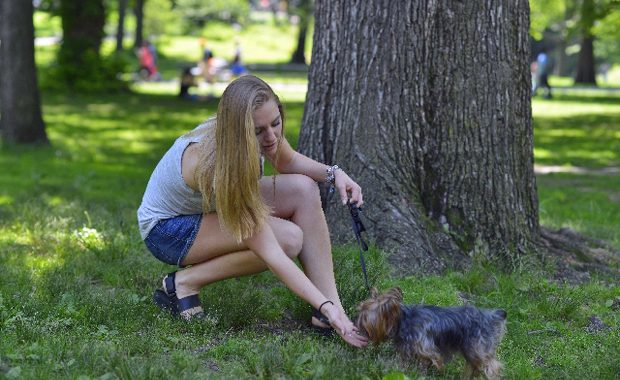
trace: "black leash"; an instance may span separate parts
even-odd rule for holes
[[[352,225],[360,251],[360,262],[364,277],[366,287],[369,292],[370,288],[368,281],[366,266],[364,255],[363,251],[368,251],[368,246],[366,242],[360,234],[366,230],[360,218],[360,212],[363,210],[357,206],[355,202],[347,202],[351,217]]]
[[[351,216],[352,226],[360,251],[359,257],[367,291],[370,291],[365,260],[363,252],[368,251],[368,245],[361,235],[362,232],[366,231],[360,217],[361,208],[356,205],[356,202],[347,201],[347,205]],[[331,183],[327,190],[327,202],[328,205],[335,190],[335,186]]]

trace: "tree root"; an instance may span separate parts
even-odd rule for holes
[[[582,235],[566,227],[555,231],[541,226],[541,233],[540,244],[542,249],[546,254],[546,258],[554,259],[557,265],[555,275],[556,279],[573,284],[578,284],[586,282],[594,275],[604,280],[609,279],[617,282],[620,277],[620,250],[604,241]]]

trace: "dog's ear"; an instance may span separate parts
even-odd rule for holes
[[[389,289],[386,294],[390,297],[394,299],[398,302],[402,302],[403,300],[403,293],[400,287],[394,287],[390,289]]]
[[[370,297],[372,298],[376,298],[379,294],[379,292],[376,287],[372,287],[370,290]]]

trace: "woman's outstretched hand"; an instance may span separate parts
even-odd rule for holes
[[[345,314],[340,311],[337,307],[330,305],[330,308],[325,308],[326,315],[329,319],[331,325],[338,334],[344,341],[353,346],[359,348],[365,347],[368,343],[367,337],[360,334],[357,328],[349,319]]]
[[[335,186],[339,193],[343,205],[345,205],[349,199],[349,192],[350,194],[350,202],[355,203],[359,206],[363,205],[363,200],[362,191],[361,187],[354,181],[342,170],[336,170],[334,173],[335,182]]]

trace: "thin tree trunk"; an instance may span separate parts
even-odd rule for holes
[[[312,6],[310,0],[302,0],[299,5],[299,9],[298,11],[300,19],[299,22],[299,31],[297,41],[297,45],[291,59],[291,63],[306,64],[306,58],[305,54],[307,33],[309,25],[310,18],[312,13]]]
[[[308,27],[308,23],[306,19],[302,25],[300,22],[300,27],[298,36],[297,41],[297,46],[293,54],[291,59],[291,63],[302,64],[306,64],[305,47],[305,43]]]
[[[124,31],[125,16],[126,14],[127,0],[118,0],[118,21],[116,37],[116,51],[119,52],[123,51],[123,40],[125,32]]]
[[[62,21],[63,37],[57,56],[63,79],[68,87],[80,86],[84,83],[95,80],[101,76],[101,60],[100,49],[104,34],[105,10],[102,0],[83,0],[78,2],[71,0],[60,0],[60,12]]]
[[[3,143],[7,144],[18,143],[48,143],[44,122],[42,117],[34,55],[34,43],[33,6],[31,1],[1,1],[0,6],[0,124]]]
[[[575,78],[575,83],[590,84],[596,85],[595,60],[594,56],[593,37],[583,37],[580,44],[581,48],[579,54],[577,64],[577,70]]]
[[[462,267],[475,255],[513,259],[528,251],[539,235],[536,187],[533,169],[533,143],[530,105],[529,38],[529,8],[527,0],[481,1],[371,1],[353,0],[338,2],[316,1],[314,42],[309,78],[309,89],[298,147],[302,152],[328,164],[338,164],[363,186],[368,233],[379,245],[391,252],[391,260],[403,274],[420,270],[434,272],[449,267]],[[343,206],[331,204],[326,211],[334,238],[352,237]]]
[[[575,78],[575,83],[596,84],[594,53],[594,48],[593,44],[594,38],[592,32],[595,21],[598,19],[594,0],[582,0],[580,10],[580,14],[579,27],[581,34],[580,50],[577,65],[577,70]]]
[[[134,13],[136,20],[135,38],[134,45],[134,49],[137,49],[141,47],[143,42],[143,34],[144,4],[146,0],[136,0],[134,9]]]

